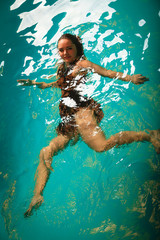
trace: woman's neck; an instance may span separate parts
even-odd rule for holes
[[[76,57],[76,58],[73,62],[69,63],[66,63],[65,61],[65,66],[68,67],[72,67],[79,61],[80,57]]]

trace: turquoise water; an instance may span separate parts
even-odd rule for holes
[[[49,81],[45,77],[56,72],[54,65],[58,58],[56,47],[59,36],[65,32],[75,33],[81,36],[87,58],[109,69],[125,72],[129,74],[140,73],[150,78],[149,82],[139,86],[105,78],[93,74],[89,94],[101,103],[105,116],[101,125],[107,137],[123,130],[132,130],[155,129],[159,128],[160,112],[160,81],[159,48],[160,36],[159,32],[160,22],[160,4],[155,0],[136,0],[130,3],[126,0],[100,0],[76,1],[62,0],[56,1],[46,0],[32,1],[18,0],[14,1],[4,1],[0,3],[1,21],[0,54],[1,128],[0,135],[1,139],[0,192],[1,201],[0,230],[0,239],[20,239],[25,240],[32,239],[81,240],[85,239],[98,240],[110,239],[115,240],[125,239],[148,240],[157,240],[160,232],[159,206],[160,182],[159,184],[160,168],[159,157],[149,143],[134,143],[127,146],[112,149],[106,153],[96,153],[80,140],[76,145],[67,147],[64,151],[54,157],[53,166],[55,172],[51,174],[44,192],[44,203],[29,219],[24,219],[23,214],[27,208],[32,197],[34,186],[34,176],[38,162],[38,156],[41,148],[47,145],[51,139],[56,136],[55,128],[59,121],[58,105],[61,92],[57,89],[42,90],[30,87],[26,88],[18,86],[16,80],[20,78],[26,78]]]

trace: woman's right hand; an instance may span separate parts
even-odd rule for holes
[[[20,79],[16,81],[21,84],[23,86],[30,86],[35,84],[35,80],[25,79]]]
[[[49,83],[41,82],[36,82],[35,80],[25,79],[20,79],[16,81],[21,84],[23,86],[27,86],[36,85],[38,88],[43,89],[51,87],[56,87],[56,85],[57,87],[56,82]]]
[[[49,87],[49,84],[48,84],[44,82],[40,82],[42,83],[37,83],[37,87],[41,89],[44,89]]]

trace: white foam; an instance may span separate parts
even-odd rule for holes
[[[0,68],[3,67],[4,67],[4,63],[6,62],[2,61],[0,64]]]
[[[11,11],[16,9],[20,7],[26,0],[16,0],[10,7],[10,9]]]
[[[147,36],[147,37],[144,42],[143,50],[143,54],[148,47],[148,44],[150,36],[150,32]]]
[[[29,12],[24,12],[19,15],[21,22],[17,32],[18,33],[32,26],[36,25],[34,29],[34,33],[30,33],[30,35],[34,40],[32,44],[36,46],[42,46],[46,44],[47,40],[45,37],[52,26],[54,26],[53,18],[62,13],[66,13],[64,17],[59,23],[59,27],[57,32],[49,42],[49,44],[53,43],[58,41],[56,40],[61,36],[64,29],[68,29],[76,27],[81,24],[90,22],[96,23],[100,23],[100,18],[104,12],[108,12],[107,20],[111,19],[112,15],[115,11],[113,8],[109,7],[110,3],[117,0],[106,0],[105,3],[101,0],[97,5],[97,0],[92,0],[88,1],[84,0],[75,1],[65,0],[58,0],[52,5],[45,5],[45,1],[41,2],[41,4],[36,8]],[[87,14],[90,13],[90,15]],[[18,0],[17,3],[18,5]]]
[[[26,66],[26,62],[32,60],[33,58],[34,57],[26,56],[24,60],[23,68],[24,67]]]
[[[146,22],[144,19],[141,19],[138,24],[141,28]]]
[[[34,67],[32,66],[36,63],[32,60],[31,60],[27,69],[24,69],[26,70],[21,73],[24,74],[28,76],[34,71]]]
[[[8,55],[11,51],[11,48],[9,48],[7,52]]]

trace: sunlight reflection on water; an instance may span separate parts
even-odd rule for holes
[[[116,10],[108,5],[113,2],[116,2],[112,0],[108,1],[100,1],[97,7],[96,1],[87,1],[83,0],[79,1],[64,1],[58,0],[52,6],[46,5],[46,1],[34,1],[32,5],[39,3],[39,5],[31,11],[18,14],[21,20],[20,26],[17,31],[21,37],[25,37],[27,42],[37,47],[39,46],[42,48],[38,52],[40,56],[37,62],[34,56],[25,56],[22,74],[28,76],[35,72],[38,73],[42,69],[51,69],[58,59],[57,48],[57,40],[64,31],[69,31],[76,28],[74,32],[78,35],[80,35],[86,51],[96,52],[94,53],[99,54],[105,51],[105,48],[109,48],[118,44],[122,45],[116,53],[111,53],[111,55],[107,57],[105,56],[101,62],[104,67],[118,59],[124,66],[130,53],[125,49],[123,49],[123,44],[124,43],[123,37],[124,33],[120,32],[115,32],[115,30],[107,28],[104,33],[100,33],[100,25],[104,20],[107,21],[111,19]],[[101,93],[98,89],[100,82],[100,77],[95,74],[92,78],[94,83],[87,88],[88,94],[94,96]],[[65,13],[62,19],[59,20],[58,24],[58,28],[51,40],[47,42],[47,33],[55,26],[54,18],[61,13]],[[128,73],[134,74],[135,67],[132,59],[129,66],[124,71],[124,76]],[[10,8],[12,11],[20,7],[25,1],[16,1]],[[101,17],[104,13],[108,15],[102,21]],[[130,87],[128,83],[123,84],[124,88]],[[84,31],[81,33],[81,26],[86,26]],[[93,27],[87,27],[88,22],[93,24]],[[102,91],[106,88],[110,88],[107,82]],[[119,99],[111,96],[108,97],[112,100]],[[96,46],[90,46],[91,44],[96,42]],[[96,12],[91,10],[96,7]],[[34,27],[31,32],[29,28]],[[107,101],[102,103],[104,104],[108,102]],[[119,94],[117,93],[113,95]]]

